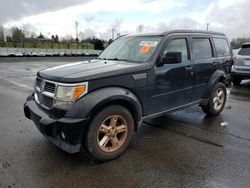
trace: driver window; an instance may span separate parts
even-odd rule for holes
[[[165,57],[166,53],[171,52],[181,52],[182,54],[182,62],[187,61],[188,59],[188,55],[187,44],[186,39],[174,39],[170,41],[167,46],[165,50],[164,51],[163,57],[164,55]]]

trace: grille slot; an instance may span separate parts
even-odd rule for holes
[[[49,97],[44,95],[43,98],[43,102],[46,107],[51,108],[53,105],[53,98]]]
[[[36,87],[41,88],[41,79],[37,78],[36,79]]]
[[[56,83],[51,82],[44,80],[40,78],[36,78],[36,81],[35,86],[36,86],[35,90],[37,97],[37,102],[47,108],[52,108],[53,106],[54,98],[56,87]]]
[[[54,93],[55,91],[55,87],[56,87],[54,83],[46,82],[45,84],[44,91],[51,93]]]

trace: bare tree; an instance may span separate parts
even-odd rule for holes
[[[1,47],[4,47],[5,39],[4,27],[2,26],[0,26],[0,43]]]
[[[66,35],[62,40],[62,42],[66,45],[69,50],[71,45],[73,42],[74,44],[74,40],[72,35]]]
[[[12,28],[12,38],[14,45],[14,47],[17,47],[17,43],[19,43],[24,40],[25,35],[22,30],[16,27]]]

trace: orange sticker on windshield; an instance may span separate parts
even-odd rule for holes
[[[140,52],[141,54],[145,54],[149,53],[150,50],[152,46],[146,45],[145,45],[140,48]]]

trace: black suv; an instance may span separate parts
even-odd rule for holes
[[[123,36],[116,40],[102,52],[97,59],[60,66],[39,71],[35,79],[34,93],[28,97],[24,107],[26,117],[33,120],[40,132],[53,143],[68,152],[72,153],[83,151],[95,159],[101,161],[108,161],[121,155],[128,145],[134,132],[138,129],[144,119],[155,117],[194,105],[200,105],[206,114],[217,115],[223,110],[227,97],[226,86],[230,85],[229,73],[233,60],[229,42],[223,33],[199,31],[175,30],[156,34],[144,34]]]

